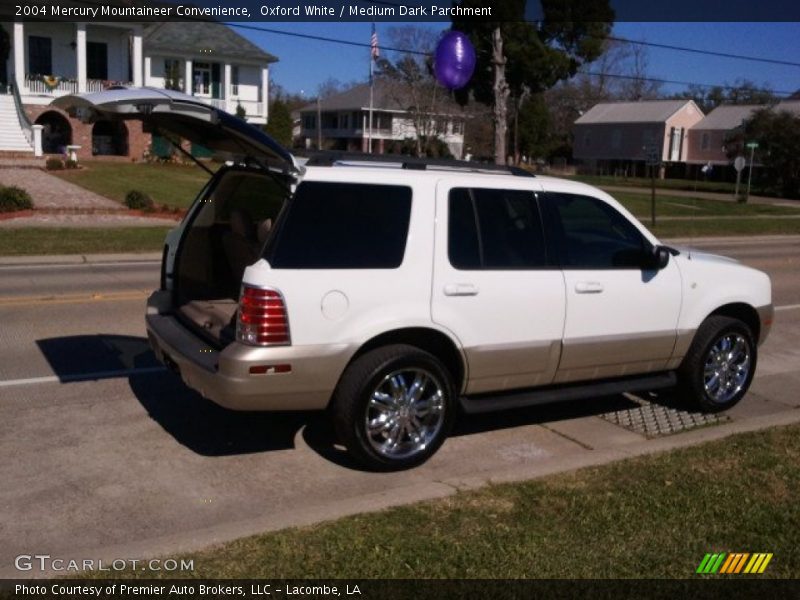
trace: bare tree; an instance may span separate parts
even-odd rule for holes
[[[415,129],[415,147],[417,157],[425,153],[424,144],[438,132],[437,103],[441,102],[443,93],[439,89],[432,72],[431,55],[437,39],[437,34],[430,30],[411,25],[389,28],[388,37],[392,46],[410,50],[415,53],[392,53],[391,58],[385,57],[378,60],[378,81],[387,96],[409,113]]]

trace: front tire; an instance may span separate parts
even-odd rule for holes
[[[740,401],[746,393],[753,379],[757,362],[757,346],[754,341],[753,333],[747,325],[739,320],[723,316],[711,316],[702,323],[678,372],[681,386],[688,395],[693,406],[704,412],[719,412],[730,409]]]
[[[332,409],[334,424],[338,437],[355,459],[368,468],[375,470],[401,470],[421,464],[436,452],[449,434],[455,414],[455,392],[451,374],[436,357],[416,347],[398,344],[372,350],[359,357],[346,369],[334,394]]]

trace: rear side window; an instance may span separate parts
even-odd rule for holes
[[[541,220],[535,196],[532,191],[476,188],[454,188],[449,192],[448,252],[450,263],[458,270],[473,270],[533,269],[545,267],[547,263]]]
[[[303,182],[298,187],[296,194],[287,207],[287,212],[266,251],[266,257],[273,268],[314,269],[389,269],[399,267],[403,261],[410,218],[412,192],[409,187],[399,186],[320,182]]]

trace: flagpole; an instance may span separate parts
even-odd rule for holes
[[[370,86],[369,109],[368,118],[369,118],[368,141],[368,153],[372,154],[373,126],[373,115],[374,93],[374,63],[375,59],[374,52],[375,29],[375,25],[373,22],[372,29],[372,33],[370,53],[370,59],[369,80]]]
[[[372,151],[373,125],[373,115],[374,93],[374,87],[373,66],[374,60],[370,56],[370,87],[369,110],[368,148],[368,151],[371,155]]]

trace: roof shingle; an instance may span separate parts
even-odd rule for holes
[[[585,124],[615,123],[658,122],[664,122],[691,101],[687,100],[660,100],[658,101],[622,102],[612,103],[600,103],[594,106],[574,122],[578,125]]]

